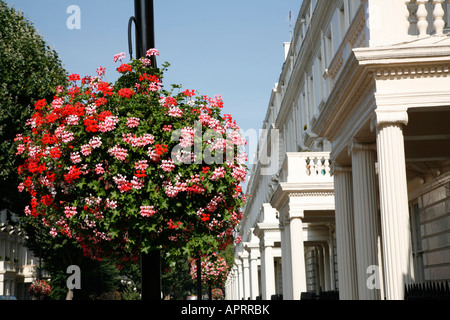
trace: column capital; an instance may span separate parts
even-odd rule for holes
[[[409,119],[407,111],[407,108],[398,108],[394,109],[379,109],[375,110],[374,114],[371,120],[370,126],[371,132],[378,128],[389,125],[408,125]]]
[[[296,209],[298,210],[290,210],[289,213],[289,221],[292,221],[294,219],[298,219],[302,220],[304,217],[304,210],[300,210]]]
[[[243,252],[238,253],[238,257],[241,259],[247,259],[249,254],[246,250],[241,251]]]
[[[376,147],[376,143],[365,143],[352,140],[349,144],[348,147],[348,155],[351,156],[351,154],[355,151],[366,151],[364,150],[376,151],[377,145]]]
[[[351,173],[352,171],[352,166],[350,165],[341,165],[337,163],[332,163],[330,167],[330,174],[333,175],[336,173],[347,172]]]

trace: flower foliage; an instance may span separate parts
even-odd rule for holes
[[[181,252],[207,252],[225,247],[233,241],[233,231],[242,217],[240,210],[246,201],[240,185],[245,180],[247,169],[245,165],[246,155],[240,151],[246,142],[240,135],[240,129],[230,115],[222,115],[223,102],[221,96],[209,97],[196,94],[194,90],[181,91],[181,86],[173,86],[171,91],[164,90],[162,83],[164,69],[153,68],[149,57],[160,53],[152,48],[147,57],[122,63],[124,54],[118,54],[113,59],[121,64],[117,70],[121,75],[114,85],[103,80],[104,68],[97,69],[97,76],[81,78],[77,73],[69,76],[70,85],[66,87],[58,86],[51,102],[44,99],[35,102],[35,110],[28,122],[30,133],[16,135],[17,155],[23,158],[23,163],[17,168],[22,181],[18,187],[20,192],[28,192],[31,200],[25,208],[25,214],[39,219],[53,236],[60,234],[75,240],[81,245],[86,256],[96,259],[117,254],[124,261],[136,261],[140,252],[164,248]]]
[[[48,282],[44,280],[35,280],[30,286],[28,290],[29,294],[33,296],[38,298],[42,298],[49,295],[51,291],[51,288]]]
[[[227,278],[229,269],[230,268],[225,259],[221,257],[215,253],[209,255],[205,255],[201,257],[201,281],[205,284],[212,285],[223,286]],[[191,267],[190,272],[193,280],[197,279],[197,259],[191,259],[190,261]]]

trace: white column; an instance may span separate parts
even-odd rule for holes
[[[353,183],[351,167],[347,166],[341,166],[334,164],[333,167],[334,175],[335,209],[336,241],[337,259],[339,296],[340,300],[354,300],[358,299],[358,290],[356,272],[356,253],[354,227],[353,198]]]
[[[249,274],[250,282],[250,299],[255,301],[259,293],[259,288],[258,265],[258,261],[260,257],[260,251],[259,238],[253,233],[255,228],[251,228],[250,238],[250,242],[246,244],[246,249],[249,254],[249,265],[250,270]]]
[[[250,297],[250,282],[249,261],[249,255],[247,251],[243,251],[241,254],[243,273],[243,296],[244,300],[248,300]]]
[[[291,253],[290,236],[290,223],[284,220],[280,220],[281,239],[281,243],[282,253],[281,260],[282,258],[282,270],[283,292],[283,300],[293,300],[292,287],[292,267],[291,258],[290,251]]]
[[[331,290],[330,271],[330,260],[328,246],[327,244],[322,244],[323,257],[324,267],[324,283],[325,287],[324,289],[325,291],[329,291]]]
[[[335,243],[334,238],[334,234],[335,226],[331,225],[330,227],[329,225],[329,239],[327,243],[328,245],[329,262],[330,278],[330,290],[336,290],[335,266],[335,256],[334,245]]]
[[[325,282],[324,271],[324,267],[323,250],[321,245],[320,245],[316,247],[317,256],[318,260],[319,274],[319,288],[323,291],[325,291]]]
[[[404,139],[402,126],[408,124],[408,117],[407,110],[396,112],[376,112],[377,128],[377,140],[380,202],[382,231],[384,276],[386,299],[393,300],[399,300],[404,299],[404,285],[410,282],[411,272],[409,267],[411,262],[411,240],[409,216],[405,158]]]
[[[0,274],[0,295],[5,295],[5,278],[4,274]]]
[[[307,292],[306,279],[305,258],[304,253],[303,230],[303,224],[302,220],[304,216],[303,211],[299,210],[293,211],[291,207],[290,213],[289,211],[290,221],[289,232],[291,249],[290,253],[291,257],[291,267],[292,289],[293,300],[299,300],[302,292]]]
[[[261,260],[261,272],[262,280],[261,278],[262,285],[261,283],[262,289],[262,300],[271,300],[271,296],[275,294],[275,281],[274,266],[273,251],[273,247],[274,243],[265,241],[262,245]]]
[[[234,300],[239,300],[239,284],[238,269],[237,265],[235,265],[234,276]]]
[[[258,266],[258,261],[260,254],[259,255],[259,250],[253,249],[252,249],[250,253],[250,281],[251,279],[250,286],[250,296],[251,300],[256,300],[256,299],[259,294],[259,287]]]
[[[238,290],[238,300],[242,300],[243,296],[244,296],[243,274],[242,262],[238,259],[237,258],[235,262],[237,266]]]
[[[372,145],[352,142],[350,146],[350,151],[352,156],[353,176],[354,214],[357,270],[359,300],[380,300],[380,294],[379,289],[368,287],[367,282],[368,277],[367,270],[370,266],[379,266],[378,255],[378,240],[379,234],[378,221],[375,162],[376,158]]]

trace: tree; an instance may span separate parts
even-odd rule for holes
[[[16,149],[13,140],[16,134],[26,131],[25,121],[32,115],[34,101],[39,97],[50,99],[53,95],[57,85],[65,84],[67,75],[56,52],[49,47],[44,40],[36,31],[31,22],[26,19],[22,14],[7,6],[5,2],[0,0],[0,104],[1,108],[0,119],[0,210],[7,209],[13,212],[23,212],[24,195],[19,193],[13,186],[17,186],[19,182],[17,171],[18,159],[15,155]]]
[[[94,77],[75,74],[69,75],[69,87],[59,86],[53,100],[40,99],[34,104],[35,111],[27,122],[31,128],[31,134],[18,134],[14,139],[17,144],[17,153],[24,161],[17,167],[22,179],[18,189],[30,193],[31,201],[25,209],[26,215],[38,218],[52,236],[63,235],[78,242],[86,256],[96,260],[116,256],[122,263],[137,262],[140,252],[163,249],[168,257],[216,252],[233,242],[233,231],[242,217],[241,209],[246,199],[239,184],[245,180],[247,170],[245,166],[246,155],[239,150],[245,142],[236,123],[230,115],[221,115],[223,102],[220,96],[210,97],[196,94],[194,90],[181,90],[181,86],[174,85],[169,92],[162,85],[163,73],[168,64],[162,69],[152,67],[150,58],[160,53],[155,49],[149,49],[146,57],[121,64],[117,69],[121,76],[114,85],[101,80],[105,70],[100,67]],[[125,54],[117,54],[114,60],[121,61]]]

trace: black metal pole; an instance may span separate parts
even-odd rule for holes
[[[141,290],[142,300],[161,300],[161,256],[159,250],[154,250],[147,253],[141,253]]]
[[[155,48],[154,17],[153,0],[134,0],[135,10],[135,15],[134,20],[136,24],[136,58],[138,59],[146,56],[146,52],[148,49]],[[160,250],[154,250],[147,253],[141,253],[141,288],[142,300],[161,300],[161,254]],[[156,58],[152,55],[152,64],[156,69]]]
[[[199,254],[196,261],[197,265],[197,300],[202,300],[202,296],[201,279],[201,255]]]
[[[155,38],[154,15],[154,9],[153,0],[135,0],[135,15],[136,23],[138,30],[136,33],[136,52],[137,58],[145,57],[147,49],[155,48]],[[156,69],[156,58],[152,55],[152,64]]]

